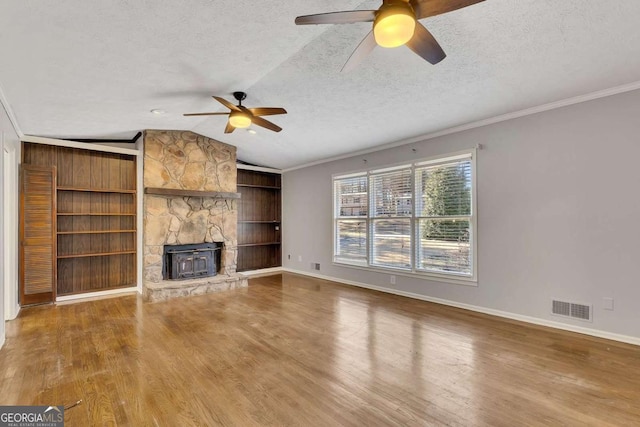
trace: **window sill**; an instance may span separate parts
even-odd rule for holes
[[[349,264],[338,261],[332,261],[333,266],[350,268],[367,271],[384,274],[414,278],[432,281],[467,286],[477,287],[478,285],[477,279],[442,275],[437,274],[412,272],[400,269],[375,267],[369,266]]]

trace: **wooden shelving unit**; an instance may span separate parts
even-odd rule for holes
[[[238,223],[247,224],[277,224],[281,222],[279,221],[273,220],[270,220],[266,221],[238,221]]]
[[[58,186],[57,189],[59,191],[74,191],[81,192],[104,193],[112,193],[131,194],[135,194],[136,190],[112,189],[108,188],[96,189],[85,188],[75,187],[70,187]]]
[[[265,246],[280,245],[280,242],[263,242],[261,243],[254,243],[238,244],[239,247],[243,247],[260,246]]]
[[[136,214],[132,213],[133,214],[113,213],[60,213],[60,212],[56,214],[59,216],[136,216]]]
[[[56,204],[57,230],[57,295],[66,295],[131,286],[136,284],[136,214],[137,200],[135,156],[36,144],[24,143],[23,161],[27,163],[56,166],[57,173]]]
[[[238,187],[255,188],[271,189],[275,189],[279,190],[280,188],[279,186],[265,185],[259,185],[243,184],[239,184],[237,185]]]
[[[137,231],[135,230],[103,230],[101,231],[77,231],[61,232],[57,232],[58,235],[79,234],[94,234],[113,233],[124,233],[131,232],[135,233]]]
[[[238,190],[241,195],[238,204],[238,271],[253,270],[281,266],[281,178],[280,174],[238,169]]]
[[[57,259],[79,258],[86,257],[93,257],[108,256],[126,254],[134,254],[137,252],[134,250],[132,251],[121,251],[113,252],[91,253],[87,253],[71,255],[62,255],[64,256],[59,255]]]

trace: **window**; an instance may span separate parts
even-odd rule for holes
[[[468,276],[472,273],[470,238],[472,225],[471,210],[471,160],[466,160],[433,165],[418,165],[415,169],[416,218],[417,238],[417,246],[416,269],[441,273],[453,272]]]
[[[336,242],[334,252],[335,256],[349,263],[366,265],[367,253],[367,226],[368,222],[367,197],[367,174],[338,178],[334,182]]]
[[[372,210],[371,215],[371,237],[372,247],[370,263],[375,266],[407,268],[411,268],[411,234],[412,198],[411,171],[410,167],[405,166],[390,170],[385,170],[369,173],[370,189],[370,194]]]
[[[334,177],[335,229],[334,261],[344,264],[405,271],[411,273],[454,277],[461,279],[475,279],[474,261],[475,257],[474,176],[472,151],[459,155],[422,161],[381,169]]]

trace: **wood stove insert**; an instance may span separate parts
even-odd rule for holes
[[[163,280],[181,280],[204,277],[215,276],[220,269],[220,253],[222,246],[222,242],[180,245],[164,245],[163,268]]]

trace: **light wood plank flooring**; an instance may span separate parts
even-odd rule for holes
[[[290,425],[295,426],[442,426],[603,425],[640,426],[640,347],[543,328],[466,311],[292,274],[252,279],[247,289],[149,304],[134,295],[65,305],[24,308],[18,319],[7,323],[7,341],[0,353],[0,404],[68,404],[82,399],[84,403],[65,412],[67,426],[216,426]]]

